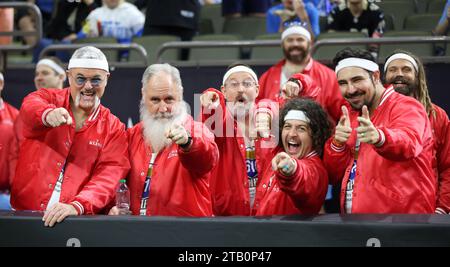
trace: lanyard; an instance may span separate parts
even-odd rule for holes
[[[140,215],[145,217],[147,209],[147,204],[150,194],[150,190],[151,180],[154,164],[154,162],[156,158],[157,153],[152,153],[152,154],[148,168],[147,175],[144,183],[144,187],[141,200],[140,211]]]
[[[62,167],[58,178],[51,196],[46,208],[47,210],[56,203],[58,203],[60,199],[60,196],[62,187],[62,183],[64,178],[64,174],[66,165],[66,161],[65,161]]]

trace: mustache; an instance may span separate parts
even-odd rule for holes
[[[363,95],[365,94],[363,93],[355,92],[357,93],[350,94],[346,94],[345,97],[346,98],[351,98]]]
[[[401,82],[407,84],[409,84],[408,79],[407,81],[404,77],[400,76],[397,76],[393,79],[392,79],[390,83],[393,84],[391,83]]]

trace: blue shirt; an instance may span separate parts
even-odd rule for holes
[[[450,0],[448,0],[442,13],[441,17],[439,21],[439,25],[440,24],[444,23],[447,18],[447,11],[450,6]]]
[[[277,33],[279,30],[281,20],[279,16],[273,13],[277,10],[281,10],[284,9],[284,5],[282,3],[271,8],[267,11],[266,22],[267,33]],[[305,8],[309,18],[314,35],[317,36],[320,34],[319,19],[319,13],[317,9],[314,5],[313,3],[309,2],[305,4]],[[298,18],[297,19],[298,21],[302,21]]]

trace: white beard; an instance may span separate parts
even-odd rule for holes
[[[141,99],[140,108],[140,117],[143,124],[143,137],[147,144],[151,146],[152,152],[157,153],[166,147],[172,144],[170,139],[166,138],[165,134],[174,123],[182,124],[187,116],[187,109],[184,100],[173,106],[172,113],[157,114],[155,115],[150,114],[143,101]]]

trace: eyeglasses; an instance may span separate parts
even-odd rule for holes
[[[91,78],[87,78],[82,76],[78,76],[74,78],[75,82],[78,86],[84,86],[88,80],[93,87],[97,87],[101,85],[103,81],[103,79],[97,77]]]
[[[233,89],[237,89],[242,84],[243,87],[247,89],[255,85],[255,83],[254,81],[246,80],[242,82],[237,82],[235,81],[227,83],[226,86],[231,88]]]

